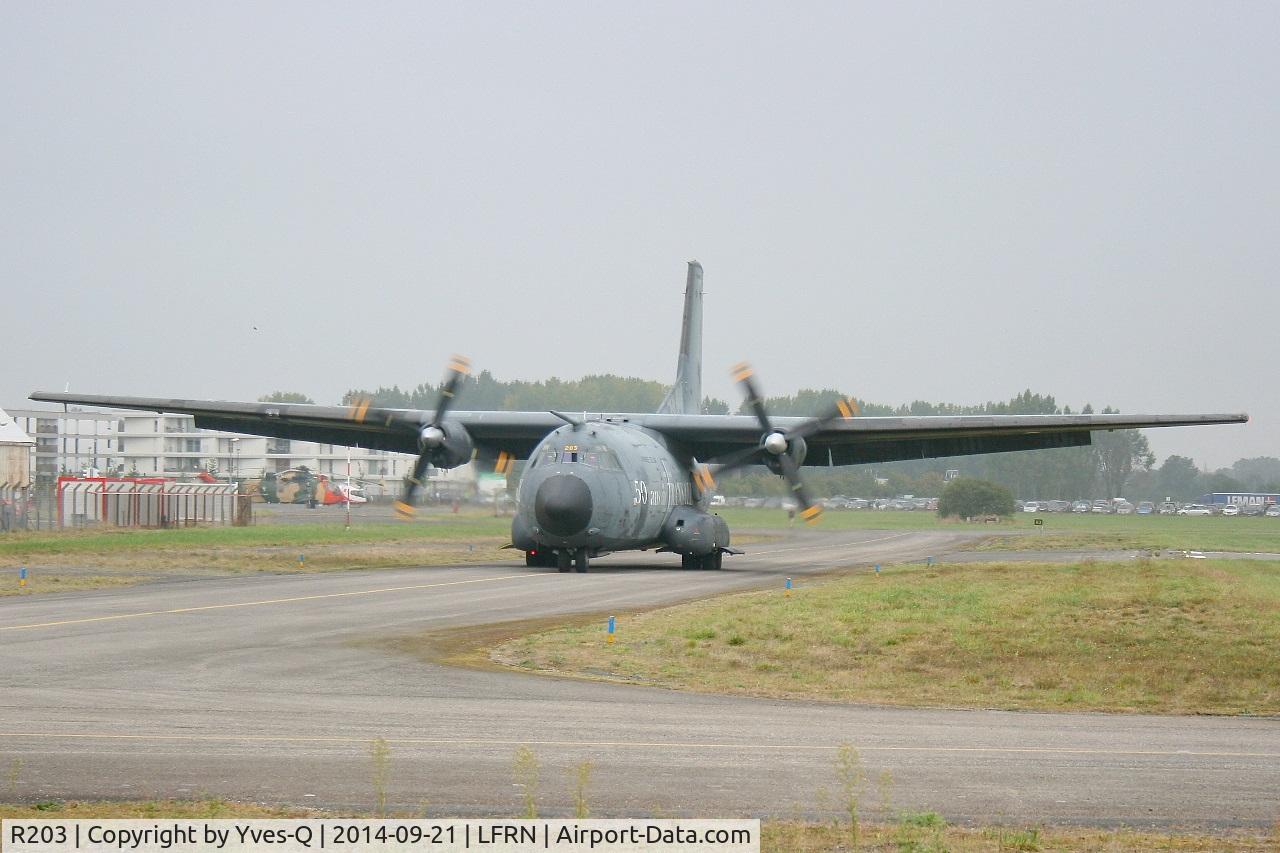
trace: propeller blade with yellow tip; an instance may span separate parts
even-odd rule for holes
[[[455,355],[451,358],[441,390],[437,407],[430,421],[422,426],[439,428],[452,406],[460,386],[470,372],[471,367],[468,359],[459,355]],[[413,472],[405,478],[404,490],[401,498],[395,505],[396,512],[403,518],[410,518],[414,513],[417,494],[423,484],[423,478],[437,447],[424,446],[414,464]],[[354,410],[364,416],[368,410],[367,404],[362,410],[358,405]]]

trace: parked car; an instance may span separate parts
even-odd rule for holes
[[[1050,500],[1048,503],[1048,508],[1050,512],[1068,512],[1071,508],[1070,502],[1063,500]]]
[[[1280,517],[1280,504],[1271,504],[1266,509],[1264,514],[1268,517]]]
[[[1161,503],[1158,512],[1162,515],[1176,514],[1178,508],[1176,503],[1167,501]]]
[[[1114,508],[1113,510],[1115,514],[1124,515],[1133,514],[1135,510],[1134,505],[1125,499],[1117,499],[1114,503]]]
[[[1142,501],[1137,506],[1135,511],[1137,515],[1150,515],[1155,513],[1155,506],[1153,502],[1149,501]]]
[[[1177,511],[1177,515],[1190,516],[1209,516],[1213,514],[1212,509],[1206,505],[1193,503],[1185,505]]]
[[[1078,500],[1071,504],[1071,513],[1090,513],[1091,505],[1088,501]]]
[[[1039,506],[1037,502],[1033,501],[1026,501],[1021,511],[1028,513],[1035,513],[1039,511]]]
[[[1239,506],[1232,504],[1227,504],[1221,507],[1221,515],[1226,516],[1236,516],[1240,515],[1240,510]]]
[[[1099,499],[1094,501],[1090,512],[1095,513],[1109,514],[1112,510],[1110,500]]]

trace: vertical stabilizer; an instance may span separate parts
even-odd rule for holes
[[[702,372],[702,336],[703,270],[701,264],[697,260],[688,262],[688,269],[680,346],[675,383],[657,410],[658,414],[701,414],[702,396],[701,386]]]

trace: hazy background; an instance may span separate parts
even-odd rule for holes
[[[1159,458],[1176,451],[1216,467],[1242,456],[1277,455],[1280,205],[1280,5],[1267,3],[647,4],[0,3],[0,308],[3,324],[0,406],[18,407],[32,388],[246,400],[276,389],[302,391],[327,404],[352,387],[437,382],[452,351],[505,379],[610,372],[671,381],[686,259],[706,265],[706,393],[738,402],[726,370],[744,356],[756,364],[767,394],[829,386],[882,402],[1003,400],[1026,388],[1129,412],[1250,411],[1251,425],[1149,432]]]

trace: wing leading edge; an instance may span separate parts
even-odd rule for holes
[[[804,464],[810,466],[843,465],[1090,445],[1093,431],[1241,423],[1249,421],[1246,414],[1143,415],[1110,414],[1106,415],[984,415],[962,416],[863,417],[836,420],[806,438],[808,449]],[[708,418],[672,418],[666,423],[654,423],[656,416],[645,416],[645,424],[681,442],[699,458],[711,458],[751,446],[760,440],[760,428],[755,418],[747,416],[722,416],[714,423]],[[805,423],[805,418],[774,418],[774,426],[784,431]]]
[[[1111,415],[1013,415],[862,417],[837,420],[808,437],[805,466],[840,465],[1089,445],[1092,431],[1241,423],[1249,421],[1246,414]],[[197,427],[416,454],[419,428],[430,419],[430,413],[410,410],[267,403],[242,403],[43,392],[33,392],[30,398],[37,401],[194,415]],[[755,417],[736,415],[619,414],[605,417],[616,422],[628,422],[662,433],[702,460],[755,446],[762,437]],[[549,412],[485,412],[455,411],[449,417],[467,429],[478,448],[493,453],[503,451],[525,459],[540,440],[564,421]],[[806,422],[805,418],[774,418],[774,426],[784,431]]]
[[[320,406],[307,404],[251,403],[40,392],[32,392],[30,400],[193,416],[197,427],[224,431],[417,454],[419,430],[432,419],[428,411],[375,408],[367,405],[345,406]],[[492,412],[451,412],[449,418],[465,426],[478,447],[495,453],[503,451],[525,459],[540,439],[564,422],[550,413]]]

